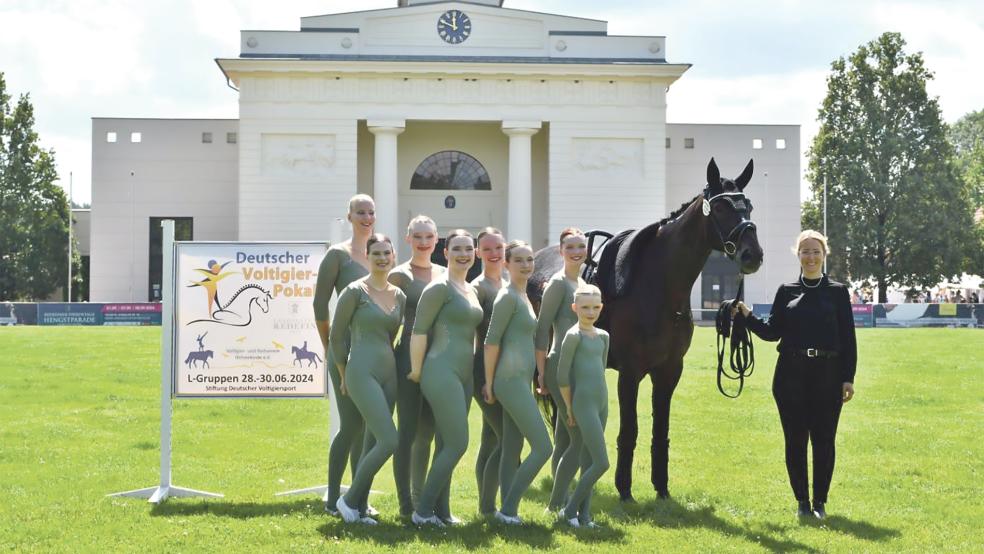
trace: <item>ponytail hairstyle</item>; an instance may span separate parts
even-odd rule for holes
[[[489,235],[496,235],[505,240],[502,231],[497,228],[489,226],[482,229],[477,236],[477,241],[480,241],[484,236]]]
[[[474,238],[470,232],[464,229],[459,228],[453,230],[449,232],[445,239],[445,247],[446,251],[449,248],[451,240],[458,237],[467,237],[472,240],[474,245]]]
[[[355,195],[350,198],[349,203],[349,208],[348,213],[351,214],[354,209],[355,205],[360,202],[368,202],[374,205],[375,207],[375,203],[372,197],[366,194],[359,193]]]
[[[561,245],[565,239],[570,236],[580,236],[584,237],[585,233],[580,229],[576,227],[568,227],[561,231],[559,241]]]
[[[391,239],[385,235],[380,233],[374,233],[368,238],[366,245],[366,254],[368,254],[372,246],[375,244],[384,242],[389,244],[392,250],[394,248]]]
[[[410,220],[407,227],[406,236],[411,236],[413,226],[419,223],[424,223],[433,226],[436,231],[437,228],[436,223],[431,217],[421,214],[416,216]]]
[[[528,242],[521,240],[513,240],[506,245],[505,252],[505,259],[508,263],[511,259],[513,250],[519,247],[523,247],[532,248]]]

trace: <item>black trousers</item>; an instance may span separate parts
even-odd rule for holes
[[[813,358],[787,353],[781,353],[776,368],[773,384],[773,395],[777,405],[785,440],[785,460],[790,483],[797,501],[809,501],[809,483],[807,463],[807,445],[812,442],[813,458],[813,502],[826,502],[835,463],[835,437],[842,404],[842,388],[839,360],[835,358]]]

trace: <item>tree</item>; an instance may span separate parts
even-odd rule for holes
[[[971,194],[974,207],[979,208],[984,207],[984,109],[966,114],[957,121],[949,130],[949,138],[955,149],[957,165]]]
[[[948,142],[937,99],[928,97],[925,84],[933,75],[924,65],[921,54],[905,54],[905,42],[899,33],[886,33],[845,58],[834,60],[827,82],[827,94],[819,111],[820,129],[809,150],[809,173],[813,198],[804,209],[803,226],[821,228],[823,185],[827,183],[828,231],[832,253],[828,267],[832,276],[845,280],[870,280],[879,287],[879,302],[886,302],[889,284],[926,289],[960,273],[973,231],[972,213],[968,192],[958,175],[952,145]]]
[[[21,95],[12,110],[4,76],[0,72],[0,300],[42,299],[66,284],[68,263],[67,257],[68,229],[70,214],[69,205],[63,189],[54,183],[57,178],[53,151],[40,148],[38,134],[34,130],[34,112],[28,95]],[[75,263],[77,268],[78,257],[75,253]]]

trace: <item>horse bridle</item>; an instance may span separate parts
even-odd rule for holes
[[[714,202],[726,201],[739,215],[741,219],[725,237],[717,220],[714,216],[713,209],[708,210],[708,215],[717,234],[725,254],[734,261],[740,243],[745,232],[756,229],[755,223],[749,219],[752,208],[751,201],[741,192],[727,192],[708,197],[709,192],[705,190],[704,199],[712,209]]]

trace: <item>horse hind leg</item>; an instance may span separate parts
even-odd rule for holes
[[[618,393],[620,416],[620,427],[617,439],[617,459],[615,475],[615,484],[622,501],[634,501],[631,492],[633,459],[638,435],[637,404],[639,385],[639,378],[627,368],[619,370],[618,383]]]
[[[671,400],[682,369],[682,361],[680,367],[672,368],[669,374],[670,379],[658,379],[657,375],[664,377],[668,375],[658,370],[652,373],[652,416],[653,420],[651,451],[651,482],[659,498],[669,498],[668,477],[669,423]]]

